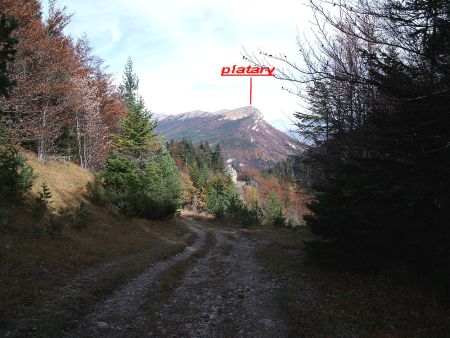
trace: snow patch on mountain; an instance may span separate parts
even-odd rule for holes
[[[297,149],[297,146],[294,144],[290,142],[287,142],[290,147],[294,149]]]

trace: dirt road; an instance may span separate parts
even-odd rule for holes
[[[195,232],[198,237],[196,241],[179,254],[157,263],[116,291],[108,298],[97,304],[91,313],[79,322],[79,326],[66,333],[66,337],[245,337],[282,337],[287,335],[287,329],[278,312],[274,297],[277,286],[274,280],[268,279],[257,262],[255,256],[255,243],[241,234],[237,229],[221,227],[189,219],[185,219],[191,231]],[[152,293],[158,292],[158,286],[165,271],[176,264],[187,260],[204,246],[207,233],[216,240],[201,257],[191,261],[166,299],[153,304],[150,312],[144,303],[153,300]]]

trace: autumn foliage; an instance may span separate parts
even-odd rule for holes
[[[305,192],[301,191],[294,181],[284,180],[274,174],[269,174],[253,168],[245,168],[238,173],[237,181],[242,181],[246,183],[242,190],[243,200],[250,204],[255,203],[262,205],[266,205],[275,196],[279,199],[283,212],[296,223],[301,222],[303,216],[309,213],[306,203],[311,199],[311,195]]]
[[[94,169],[101,167],[110,146],[110,137],[120,117],[124,115],[125,109],[116,92],[110,76],[102,69],[102,60],[92,55],[87,39],[75,40],[64,34],[63,30],[70,21],[70,16],[50,2],[48,17],[43,19],[39,2],[34,0],[5,0],[0,3],[0,12],[18,19],[19,25],[13,36],[17,40],[15,60],[10,64],[9,75],[15,85],[10,92],[9,98],[1,98],[0,107],[16,140],[23,146],[37,152],[39,161],[44,162],[51,156],[56,157],[65,156],[77,161],[85,168]]]

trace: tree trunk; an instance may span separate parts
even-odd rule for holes
[[[48,107],[48,102],[45,107],[43,112],[42,123],[42,128],[39,139],[38,144],[38,161],[42,163],[46,162],[46,148],[45,150],[46,144],[46,127]]]
[[[80,115],[76,114],[76,121],[77,139],[78,149],[80,160],[80,164],[83,169],[84,167],[84,163],[82,147],[81,134],[81,129],[80,125],[79,116]]]

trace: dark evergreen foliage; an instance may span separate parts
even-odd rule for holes
[[[20,154],[18,150],[13,143],[4,125],[0,122],[0,197],[3,199],[13,201],[20,201],[23,197],[24,193],[31,189],[34,176],[32,168],[26,163],[26,157]]]
[[[172,139],[169,145],[171,154],[174,158],[179,161],[185,166],[193,166],[196,168],[207,168],[217,173],[226,173],[225,163],[222,154],[221,146],[217,143],[212,151],[208,141],[201,142],[198,146],[194,145],[191,140],[184,139],[175,143]]]
[[[225,163],[223,158],[222,153],[221,147],[219,143],[217,143],[214,148],[214,151],[212,152],[211,161],[211,166],[214,171],[219,172],[224,172],[225,170]]]
[[[308,187],[312,185],[312,169],[309,163],[306,154],[299,155],[290,155],[285,159],[280,161],[274,165],[262,171],[263,175],[273,175],[279,179],[285,182],[289,182],[294,184],[298,186]]]
[[[312,246],[316,255],[348,263],[353,262],[360,267],[371,268],[401,263],[413,270],[432,270],[450,266],[450,81],[450,2],[438,1],[379,2],[375,7],[350,6],[342,5],[341,10],[350,17],[363,13],[374,20],[383,37],[364,35],[366,43],[356,44],[362,33],[342,24],[335,24],[344,40],[350,41],[353,49],[341,55],[341,63],[328,73],[328,63],[323,65],[321,76],[312,76],[308,92],[310,112],[296,114],[300,133],[309,139],[311,147],[305,155],[314,169],[315,200],[310,204],[312,214],[304,218],[318,239]],[[357,70],[351,66],[357,63],[362,67]],[[352,64],[347,64],[350,54]]]
[[[34,176],[32,168],[26,162],[26,158],[20,154],[11,137],[4,122],[1,118],[1,110],[0,113],[0,199],[15,202],[20,201],[23,197],[24,193],[31,189]],[[15,53],[14,46],[17,42],[16,38],[11,37],[11,33],[17,28],[18,24],[17,20],[13,17],[8,17],[1,13],[0,15],[0,95],[7,96],[9,88],[14,84],[9,78],[8,71],[8,63],[12,61]]]
[[[230,199],[228,209],[228,213],[232,219],[244,227],[258,226],[262,224],[264,220],[264,212],[262,207],[256,202],[249,205],[245,204],[239,196],[238,194],[233,194]]]
[[[155,122],[150,120],[151,114],[145,107],[143,100],[138,94],[138,78],[133,72],[131,59],[129,59],[125,68],[123,83],[119,89],[120,93],[128,108],[128,115],[120,122],[119,131],[115,138],[116,150],[107,157],[105,169],[98,175],[100,186],[98,182],[89,186],[93,200],[100,204],[105,204],[109,202],[116,207],[123,213],[130,216],[139,216],[149,218],[162,218],[174,215],[180,205],[181,184],[177,167],[165,147],[154,132]]]
[[[274,192],[271,192],[264,206],[264,213],[265,219],[264,221],[266,225],[280,227],[284,227],[286,224],[286,218],[283,212],[280,199],[278,195]]]
[[[11,87],[14,83],[9,77],[8,72],[8,66],[9,62],[13,61],[16,52],[14,48],[15,44],[18,42],[16,38],[12,37],[11,34],[18,26],[18,20],[14,17],[7,16],[2,13],[0,13],[0,79],[0,95],[8,97],[8,92]]]
[[[208,194],[206,198],[207,210],[213,214],[218,218],[223,218],[228,214],[230,206],[230,201],[237,193],[236,189],[233,183],[229,177],[225,177],[227,178],[216,176],[209,185],[208,190]]]

